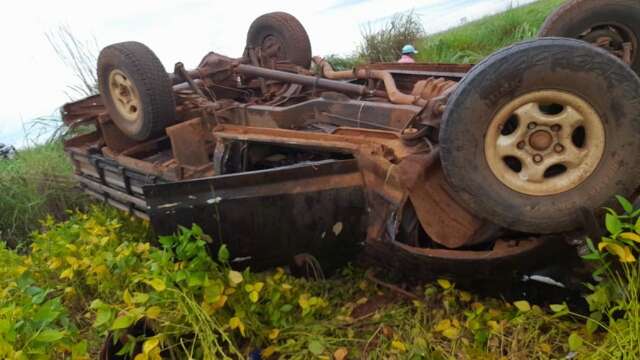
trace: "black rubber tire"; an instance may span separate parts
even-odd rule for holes
[[[98,79],[101,96],[109,114],[119,129],[132,139],[139,141],[143,141],[163,133],[165,128],[176,120],[176,106],[171,81],[161,62],[153,52],[144,44],[137,42],[124,42],[107,46],[101,52],[98,59]],[[116,107],[110,93],[108,81],[110,73],[116,69],[122,71],[133,83],[139,94],[141,106],[141,115],[134,121],[125,120]]]
[[[546,19],[539,32],[539,37],[557,37],[580,38],[581,34],[595,27],[606,25],[622,25],[632,33],[636,40],[635,49],[635,55],[633,53],[631,67],[636,73],[640,73],[640,43],[637,42],[640,40],[640,2],[636,0],[570,0],[561,6]]]
[[[293,16],[284,12],[273,12],[258,17],[250,26],[247,36],[247,48],[260,48],[267,37],[274,36],[279,40],[283,47],[280,60],[286,60],[305,69],[310,67],[312,54],[310,41],[307,32],[301,23]]]
[[[579,208],[597,210],[609,203],[615,194],[630,197],[640,185],[640,90],[640,78],[621,61],[603,50],[572,39],[546,38],[519,43],[497,52],[473,68],[458,85],[447,106],[440,131],[441,159],[446,178],[451,186],[453,196],[477,216],[510,229],[532,233],[553,233],[571,230],[579,226]],[[502,183],[492,172],[485,157],[484,142],[490,122],[499,110],[514,99],[529,92],[546,89],[563,90],[579,96],[591,104],[601,117],[605,132],[605,144],[604,155],[593,173],[574,189],[552,196],[530,196],[513,190]]]

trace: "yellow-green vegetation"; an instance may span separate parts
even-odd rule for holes
[[[596,286],[590,285],[591,294],[586,297],[591,313],[590,317],[587,321],[586,328],[590,334],[598,330],[606,331],[604,342],[593,355],[594,358],[633,359],[640,359],[640,263],[638,259],[640,252],[640,209],[635,209],[630,202],[622,198],[617,197],[623,212],[619,214],[609,208],[605,220],[608,235],[602,238],[596,248],[591,240],[587,241],[591,252],[585,260],[594,261],[599,265],[594,274],[600,281]]]
[[[491,359],[539,359],[562,358],[572,351],[584,357],[637,359],[639,335],[638,244],[640,240],[640,212],[627,204],[625,214],[607,216],[608,235],[587,257],[602,264],[597,273],[601,278],[587,298],[592,312],[591,317],[583,319],[562,303],[544,309],[524,301],[509,303],[496,299],[481,299],[468,292],[457,290],[452,282],[444,279],[414,289],[414,298],[404,300],[373,282],[360,270],[350,267],[330,280],[310,281],[291,277],[281,268],[264,274],[229,268],[230,255],[224,246],[211,250],[211,240],[196,226],[180,229],[176,235],[153,240],[146,224],[111,209],[93,208],[88,213],[76,212],[67,221],[56,223],[51,217],[42,223],[43,231],[34,234],[28,255],[0,247],[0,357],[9,359],[94,358],[104,338],[111,332],[125,343],[121,351],[137,359],[182,358],[210,359],[247,357],[258,352],[264,358],[329,358],[410,359],[486,358]],[[135,333],[126,330],[135,325],[146,330]]]
[[[598,246],[592,246],[588,259],[600,262],[600,283],[591,286],[592,293],[587,297],[592,313],[589,319],[573,313],[562,303],[544,309],[524,301],[509,303],[496,299],[481,299],[470,293],[456,289],[453,283],[444,279],[415,288],[411,299],[398,299],[398,295],[370,281],[360,269],[349,267],[330,280],[310,281],[291,277],[282,269],[261,273],[229,268],[230,255],[224,246],[212,250],[211,239],[196,226],[180,229],[176,235],[155,239],[150,235],[147,224],[111,209],[93,208],[88,213],[76,212],[67,221],[56,223],[51,217],[42,223],[43,231],[34,234],[28,255],[1,247],[0,284],[0,357],[13,359],[52,358],[94,358],[104,338],[111,332],[115,339],[126,339],[121,351],[137,359],[180,358],[244,358],[259,352],[263,358],[334,358],[411,359],[487,358],[492,359],[540,359],[561,358],[571,352],[597,358],[637,358],[640,324],[638,295],[640,212],[625,202],[624,215],[609,214],[606,221],[610,233]],[[127,329],[135,325],[146,330],[132,334]]]
[[[96,208],[86,213],[74,213],[67,222],[56,223],[50,218],[43,223],[44,230],[34,235],[29,254],[23,255],[1,248],[0,280],[3,291],[0,296],[0,358],[94,358],[107,332],[114,332],[117,339],[127,339],[123,352],[140,354],[135,359],[156,359],[161,356],[181,358],[242,358],[257,350],[265,358],[329,358],[348,353],[350,358],[474,358],[478,356],[519,358],[523,359],[559,357],[567,353],[569,332],[578,325],[560,320],[525,302],[510,304],[491,299],[481,300],[467,292],[456,290],[454,284],[446,280],[416,289],[416,297],[411,301],[397,301],[396,296],[368,281],[361,271],[349,268],[334,279],[314,282],[293,278],[280,269],[261,274],[233,270],[227,265],[230,255],[224,246],[209,256],[207,249],[211,240],[197,227],[182,229],[174,236],[158,238],[158,248],[151,245],[147,225],[113,210]],[[148,331],[133,337],[126,329],[143,321]]]

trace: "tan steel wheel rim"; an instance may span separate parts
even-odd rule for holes
[[[109,74],[109,91],[118,112],[125,120],[133,122],[137,121],[139,119],[141,112],[141,103],[138,91],[133,83],[125,73],[120,70],[116,69]]]
[[[557,194],[573,189],[582,183],[594,172],[603,156],[605,145],[605,131],[600,117],[591,105],[578,96],[563,91],[545,90],[530,93],[515,99],[501,109],[490,123],[485,139],[485,157],[492,172],[504,185],[520,193],[537,196],[545,196]]]

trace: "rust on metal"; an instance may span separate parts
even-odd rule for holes
[[[437,131],[450,95],[472,66],[435,64],[373,64],[346,71],[334,71],[327,61],[314,57],[315,70],[267,57],[248,47],[243,58],[233,59],[210,51],[195,69],[187,70],[179,63],[169,78],[175,101],[175,119],[166,125],[162,133],[142,141],[129,139],[117,126],[99,96],[64,105],[63,116],[67,126],[93,125],[95,131],[69,139],[65,146],[74,163],[77,181],[88,194],[151,222],[160,234],[174,232],[177,225],[199,224],[219,243],[226,243],[240,264],[259,268],[285,263],[302,253],[340,263],[352,258],[362,247],[420,258],[483,260],[521,254],[538,247],[538,241],[524,241],[519,245],[498,238],[495,227],[473,216],[451,196],[440,165]],[[485,252],[467,252],[480,243]],[[136,115],[144,104],[136,100]]]

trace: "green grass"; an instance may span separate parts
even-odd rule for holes
[[[444,32],[429,36],[418,43],[419,54],[417,59],[422,62],[463,63],[476,63],[496,50],[519,41],[535,37],[539,28],[549,13],[559,6],[564,0],[542,0],[525,6],[511,9],[505,12],[483,18],[449,30]]]
[[[442,32],[426,36],[416,42],[416,46],[419,51],[417,62],[436,63],[476,63],[497,50],[517,42],[536,37],[540,27],[548,15],[565,0],[540,0],[525,6],[513,8],[495,15],[488,16]],[[327,59],[337,70],[344,70],[370,61],[367,59],[381,59],[380,55],[367,53],[367,39],[363,39],[363,43],[356,52],[348,56],[327,55]],[[401,38],[406,30],[403,26],[388,26],[366,35],[376,40],[380,38],[391,40]],[[397,58],[399,49],[392,49],[379,44],[387,55],[382,59],[386,61]],[[412,39],[397,40],[402,43],[415,41]],[[418,19],[415,14],[407,15],[410,19]]]
[[[39,221],[49,214],[58,219],[63,218],[67,209],[72,209],[84,205],[84,196],[75,190],[76,184],[71,178],[72,168],[70,161],[62,149],[62,144],[58,142],[25,149],[20,151],[14,160],[0,160],[0,238],[13,247],[24,241],[28,238],[28,234],[39,226]]]

